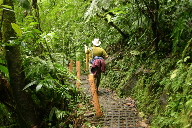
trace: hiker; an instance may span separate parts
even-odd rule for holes
[[[104,73],[105,71],[105,59],[109,57],[108,56],[105,50],[100,47],[99,47],[101,43],[98,38],[96,38],[91,42],[93,43],[93,47],[89,48],[85,45],[85,54],[89,54],[89,62],[90,60],[89,66],[89,70],[90,74],[93,74],[94,76],[97,89],[97,94],[98,92],[98,90],[100,82],[101,77],[101,73]]]

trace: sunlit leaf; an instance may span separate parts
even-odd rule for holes
[[[34,81],[26,85],[23,89],[24,90],[33,85],[37,83],[37,81]]]
[[[22,35],[22,31],[20,27],[21,26],[16,25],[18,24],[12,23],[11,22],[12,27],[17,34],[17,35],[21,37]]]
[[[12,9],[12,7],[7,5],[0,5],[2,6],[9,9]]]
[[[42,88],[42,84],[40,82],[36,87],[36,91],[38,91]]]
[[[138,51],[134,50],[129,52],[133,55],[139,55],[141,53]]]
[[[186,106],[189,106],[187,107],[192,108],[192,99],[190,99],[190,100],[186,102]]]
[[[178,69],[177,69],[172,72],[174,73],[172,73],[170,78],[172,79],[176,77]]]
[[[108,23],[111,22],[111,17],[108,13],[107,16],[106,15]]]
[[[184,58],[184,62],[186,62],[189,58],[190,60],[190,56],[188,56]]]

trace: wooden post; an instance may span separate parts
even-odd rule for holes
[[[80,61],[76,61],[76,69],[77,73],[77,77],[80,81]],[[80,88],[80,82],[78,81],[76,81],[76,87],[79,88]]]
[[[102,113],[100,109],[100,104],[99,103],[97,91],[96,86],[94,80],[94,76],[95,75],[91,74],[89,76],[89,82],[91,86],[91,90],[93,99],[93,101],[96,113],[96,117],[101,117]]]
[[[73,60],[70,60],[70,62],[68,68],[71,73],[73,72]]]
[[[86,71],[88,71],[89,61],[89,54],[86,54]]]

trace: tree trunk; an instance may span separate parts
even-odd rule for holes
[[[159,51],[159,45],[160,37],[159,22],[159,17],[158,19],[159,15],[158,13],[159,9],[159,1],[157,0],[146,1],[144,0],[136,0],[136,4],[141,13],[143,13],[147,19],[151,20],[151,26],[153,34],[153,45],[155,46],[155,50],[158,51]],[[140,6],[139,7],[139,3],[140,3],[143,2],[145,6],[145,8]]]
[[[159,21],[158,14],[159,8],[159,4],[158,0],[154,0],[153,2],[152,0],[151,10],[152,8],[152,13],[151,17],[152,23],[151,27],[152,27],[154,41],[154,45],[156,49],[157,52],[159,49],[159,45],[158,47],[160,39],[159,28]]]
[[[6,53],[6,57],[9,73],[10,84],[13,91],[13,97],[15,101],[16,106],[16,110],[19,126],[22,128],[29,128],[35,126],[37,123],[36,109],[35,109],[33,100],[32,99],[30,96],[30,94],[25,91],[23,91],[23,89],[25,85],[25,76],[22,67],[22,59],[21,54],[20,45],[16,44],[10,44],[10,40],[12,40],[13,43],[15,38],[16,40],[16,35],[13,29],[12,28],[11,23],[15,23],[16,21],[14,11],[13,0],[4,0],[4,3],[2,4],[7,5],[12,7],[11,11],[10,9],[3,10],[2,32],[2,41],[5,45],[7,43],[6,48],[5,46]]]

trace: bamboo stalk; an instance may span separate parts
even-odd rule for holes
[[[96,86],[94,80],[94,76],[95,75],[91,74],[89,76],[89,82],[91,86],[91,90],[93,99],[93,101],[96,113],[96,117],[101,117],[102,113],[100,109],[100,104],[99,103],[97,91]]]

